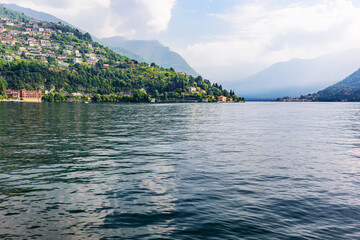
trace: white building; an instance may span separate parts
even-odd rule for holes
[[[82,63],[82,59],[78,58],[74,58],[73,61],[74,64],[78,63]]]

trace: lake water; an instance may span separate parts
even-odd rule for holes
[[[135,239],[360,239],[360,103],[262,103],[250,102],[245,104],[58,104],[0,103],[0,238],[55,239],[112,239],[116,238]]]

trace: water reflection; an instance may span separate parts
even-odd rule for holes
[[[359,104],[290,104],[282,103],[212,104],[28,104],[0,103],[0,238],[48,238],[52,239],[121,237],[126,238],[189,238],[193,239],[216,238],[275,238],[280,239],[295,238],[342,239],[358,236],[360,227],[359,208],[358,179],[359,165]]]

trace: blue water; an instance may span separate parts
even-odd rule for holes
[[[0,238],[11,239],[184,239],[360,239],[360,103],[256,103],[234,104],[60,104],[0,103]]]

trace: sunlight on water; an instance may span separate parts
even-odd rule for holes
[[[360,237],[360,161],[360,103],[257,103],[235,104],[165,104],[161,105],[139,104],[22,104],[0,103],[0,238],[46,238],[50,239],[87,238],[109,238],[114,237],[148,239],[164,238],[177,239],[290,239],[354,239]]]

